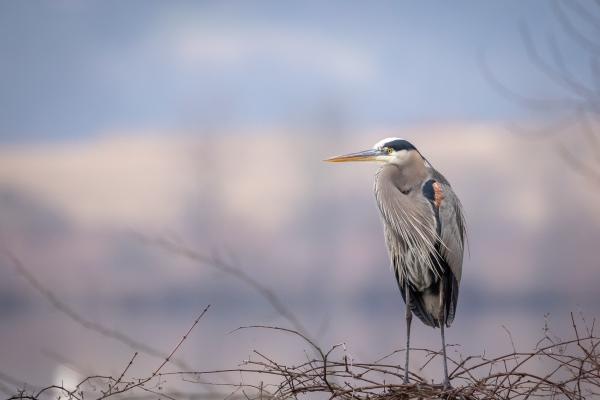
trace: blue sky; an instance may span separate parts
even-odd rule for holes
[[[519,33],[519,21],[525,21],[541,43],[548,32],[561,33],[549,1],[457,1],[408,1],[351,2],[338,0],[329,2],[216,2],[147,2],[135,1],[71,2],[0,2],[0,142],[66,140],[97,135],[107,131],[190,130],[247,126],[309,124],[327,111],[342,116],[346,125],[364,127],[455,120],[499,120],[528,118],[529,111],[499,95],[481,75],[479,56],[483,53],[501,81],[527,95],[543,96],[557,92],[529,62]],[[586,59],[569,58],[569,67],[578,72],[587,66]]]

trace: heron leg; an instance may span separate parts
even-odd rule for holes
[[[410,338],[412,315],[410,307],[410,292],[408,283],[408,279],[405,279],[405,296],[406,310],[405,314],[406,318],[406,329],[407,333],[406,340],[406,352],[405,361],[404,380],[404,384],[409,384],[409,358]]]
[[[450,383],[448,375],[447,359],[446,352],[445,334],[444,327],[444,322],[443,319],[440,325],[441,327],[441,335],[442,345],[444,373],[444,386],[443,384],[444,389],[450,388]]]

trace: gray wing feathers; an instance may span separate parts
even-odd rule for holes
[[[460,202],[449,185],[446,183],[442,185],[444,195],[444,199],[439,208],[439,218],[441,226],[441,246],[440,253],[451,271],[453,276],[448,279],[446,284],[450,292],[447,294],[446,307],[446,324],[449,326],[453,321],[457,304],[459,289],[459,285],[462,274],[463,250],[466,237],[466,228]]]
[[[440,253],[444,258],[458,281],[460,282],[462,273],[463,252],[465,237],[465,225],[459,200],[452,190],[449,185],[443,184],[444,199],[441,204],[439,210],[439,217],[441,225],[441,236],[442,244]]]

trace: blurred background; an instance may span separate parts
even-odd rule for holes
[[[335,2],[230,1],[176,2],[0,2],[0,385],[3,391],[70,382],[93,373],[119,374],[140,344],[145,345],[132,369],[133,376],[146,376],[162,361],[152,351],[168,353],[207,304],[213,305],[179,353],[180,366],[198,370],[235,367],[258,349],[282,362],[302,362],[306,345],[289,336],[256,330],[229,333],[240,326],[258,324],[292,327],[294,317],[308,335],[326,347],[342,342],[354,360],[372,360],[404,346],[404,307],[388,262],[372,187],[376,165],[329,165],[320,161],[330,156],[365,149],[384,137],[397,136],[410,140],[449,179],[464,204],[470,239],[456,320],[448,335],[454,354],[500,353],[512,349],[509,331],[519,350],[531,350],[544,335],[569,335],[571,311],[592,319],[600,310],[598,250],[600,218],[600,153],[595,134],[600,101],[600,7],[589,1]],[[414,329],[414,346],[440,348],[438,332],[417,322]],[[194,261],[139,235],[192,249],[209,262]],[[293,319],[274,308],[264,292],[270,289]],[[136,340],[134,344],[114,338],[99,326]],[[422,374],[439,380],[440,364]],[[229,266],[229,273],[215,267],[215,263]]]

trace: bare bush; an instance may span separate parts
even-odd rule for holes
[[[586,399],[600,397],[600,339],[594,335],[594,323],[588,327],[582,316],[578,321],[571,314],[573,338],[561,340],[547,333],[531,352],[516,352],[489,358],[484,355],[448,357],[452,366],[450,376],[454,387],[445,389],[441,386],[428,382],[417,372],[411,371],[409,385],[402,384],[403,374],[402,362],[393,362],[394,357],[403,354],[404,348],[372,362],[361,362],[348,357],[344,344],[337,344],[325,350],[310,339],[297,331],[280,327],[262,326],[243,327],[238,329],[264,329],[297,336],[311,351],[304,354],[318,354],[294,365],[285,365],[257,350],[253,351],[253,359],[246,360],[238,366],[227,370],[162,372],[163,368],[178,350],[204,314],[206,308],[165,360],[148,377],[140,378],[128,377],[128,370],[135,361],[136,352],[119,376],[89,376],[71,390],[53,384],[34,393],[19,391],[8,400],[26,399],[35,400],[49,398],[79,400],[92,397],[99,400],[111,397],[140,399],[144,398],[191,399],[209,398],[258,400],[269,399],[297,399],[301,397],[340,399],[452,399]],[[222,391],[205,394],[162,391],[167,382],[176,380],[204,384],[212,382]],[[442,353],[425,349],[410,349],[425,355],[425,363],[420,370],[439,357]],[[218,379],[233,373],[240,376],[239,384],[217,383]],[[583,333],[579,326],[584,325]]]

